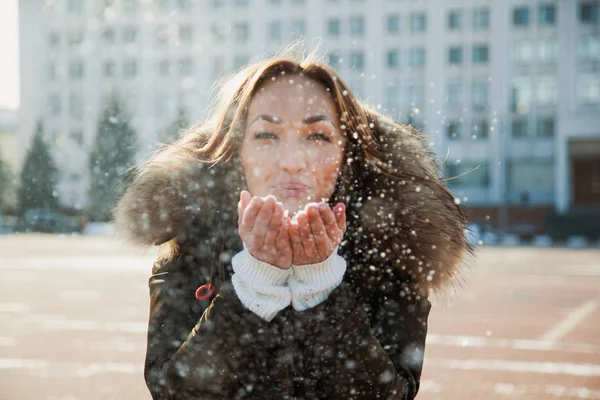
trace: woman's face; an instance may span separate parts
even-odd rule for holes
[[[249,191],[254,196],[274,195],[292,215],[303,208],[309,202],[327,201],[333,193],[344,152],[345,138],[342,134],[335,104],[324,86],[314,80],[298,75],[285,75],[266,82],[256,92],[249,106],[244,135],[240,151],[241,161]]]

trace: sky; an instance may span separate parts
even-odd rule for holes
[[[6,108],[15,109],[19,107],[19,64],[18,41],[18,0],[0,0],[0,108]]]

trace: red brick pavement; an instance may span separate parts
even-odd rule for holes
[[[528,249],[486,249],[481,250],[478,259],[465,279],[466,283],[452,296],[434,298],[420,399],[600,399],[600,250]],[[108,238],[0,237],[0,400],[62,400],[149,399],[142,377],[147,309],[147,280],[153,258],[153,253],[141,254],[122,248]]]

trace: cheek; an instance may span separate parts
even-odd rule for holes
[[[331,186],[335,184],[341,162],[342,156],[337,154],[332,155],[330,150],[326,152],[325,151],[313,160],[313,170],[321,184],[323,184],[327,186]]]

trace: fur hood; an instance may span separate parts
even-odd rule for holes
[[[383,162],[401,173],[404,179],[388,175],[374,163],[366,160],[353,160],[369,164],[353,182],[346,197],[348,227],[345,241],[340,246],[340,252],[348,262],[348,272],[353,279],[369,282],[399,271],[409,275],[420,291],[439,290],[454,279],[463,262],[463,258],[470,250],[465,235],[466,220],[462,211],[439,177],[440,167],[426,145],[424,136],[409,126],[397,123],[374,112],[370,112],[375,137],[378,141]],[[196,246],[205,245],[202,263],[212,263],[217,242],[215,238],[220,235],[226,238],[221,247],[220,261],[226,262],[242,247],[237,232],[237,203],[243,183],[238,181],[236,169],[229,164],[221,163],[211,167],[197,158],[192,151],[205,143],[209,126],[199,130],[189,130],[174,144],[158,152],[155,157],[138,168],[137,173],[117,203],[114,216],[117,231],[129,241],[139,245],[159,245],[166,242],[195,242]]]

